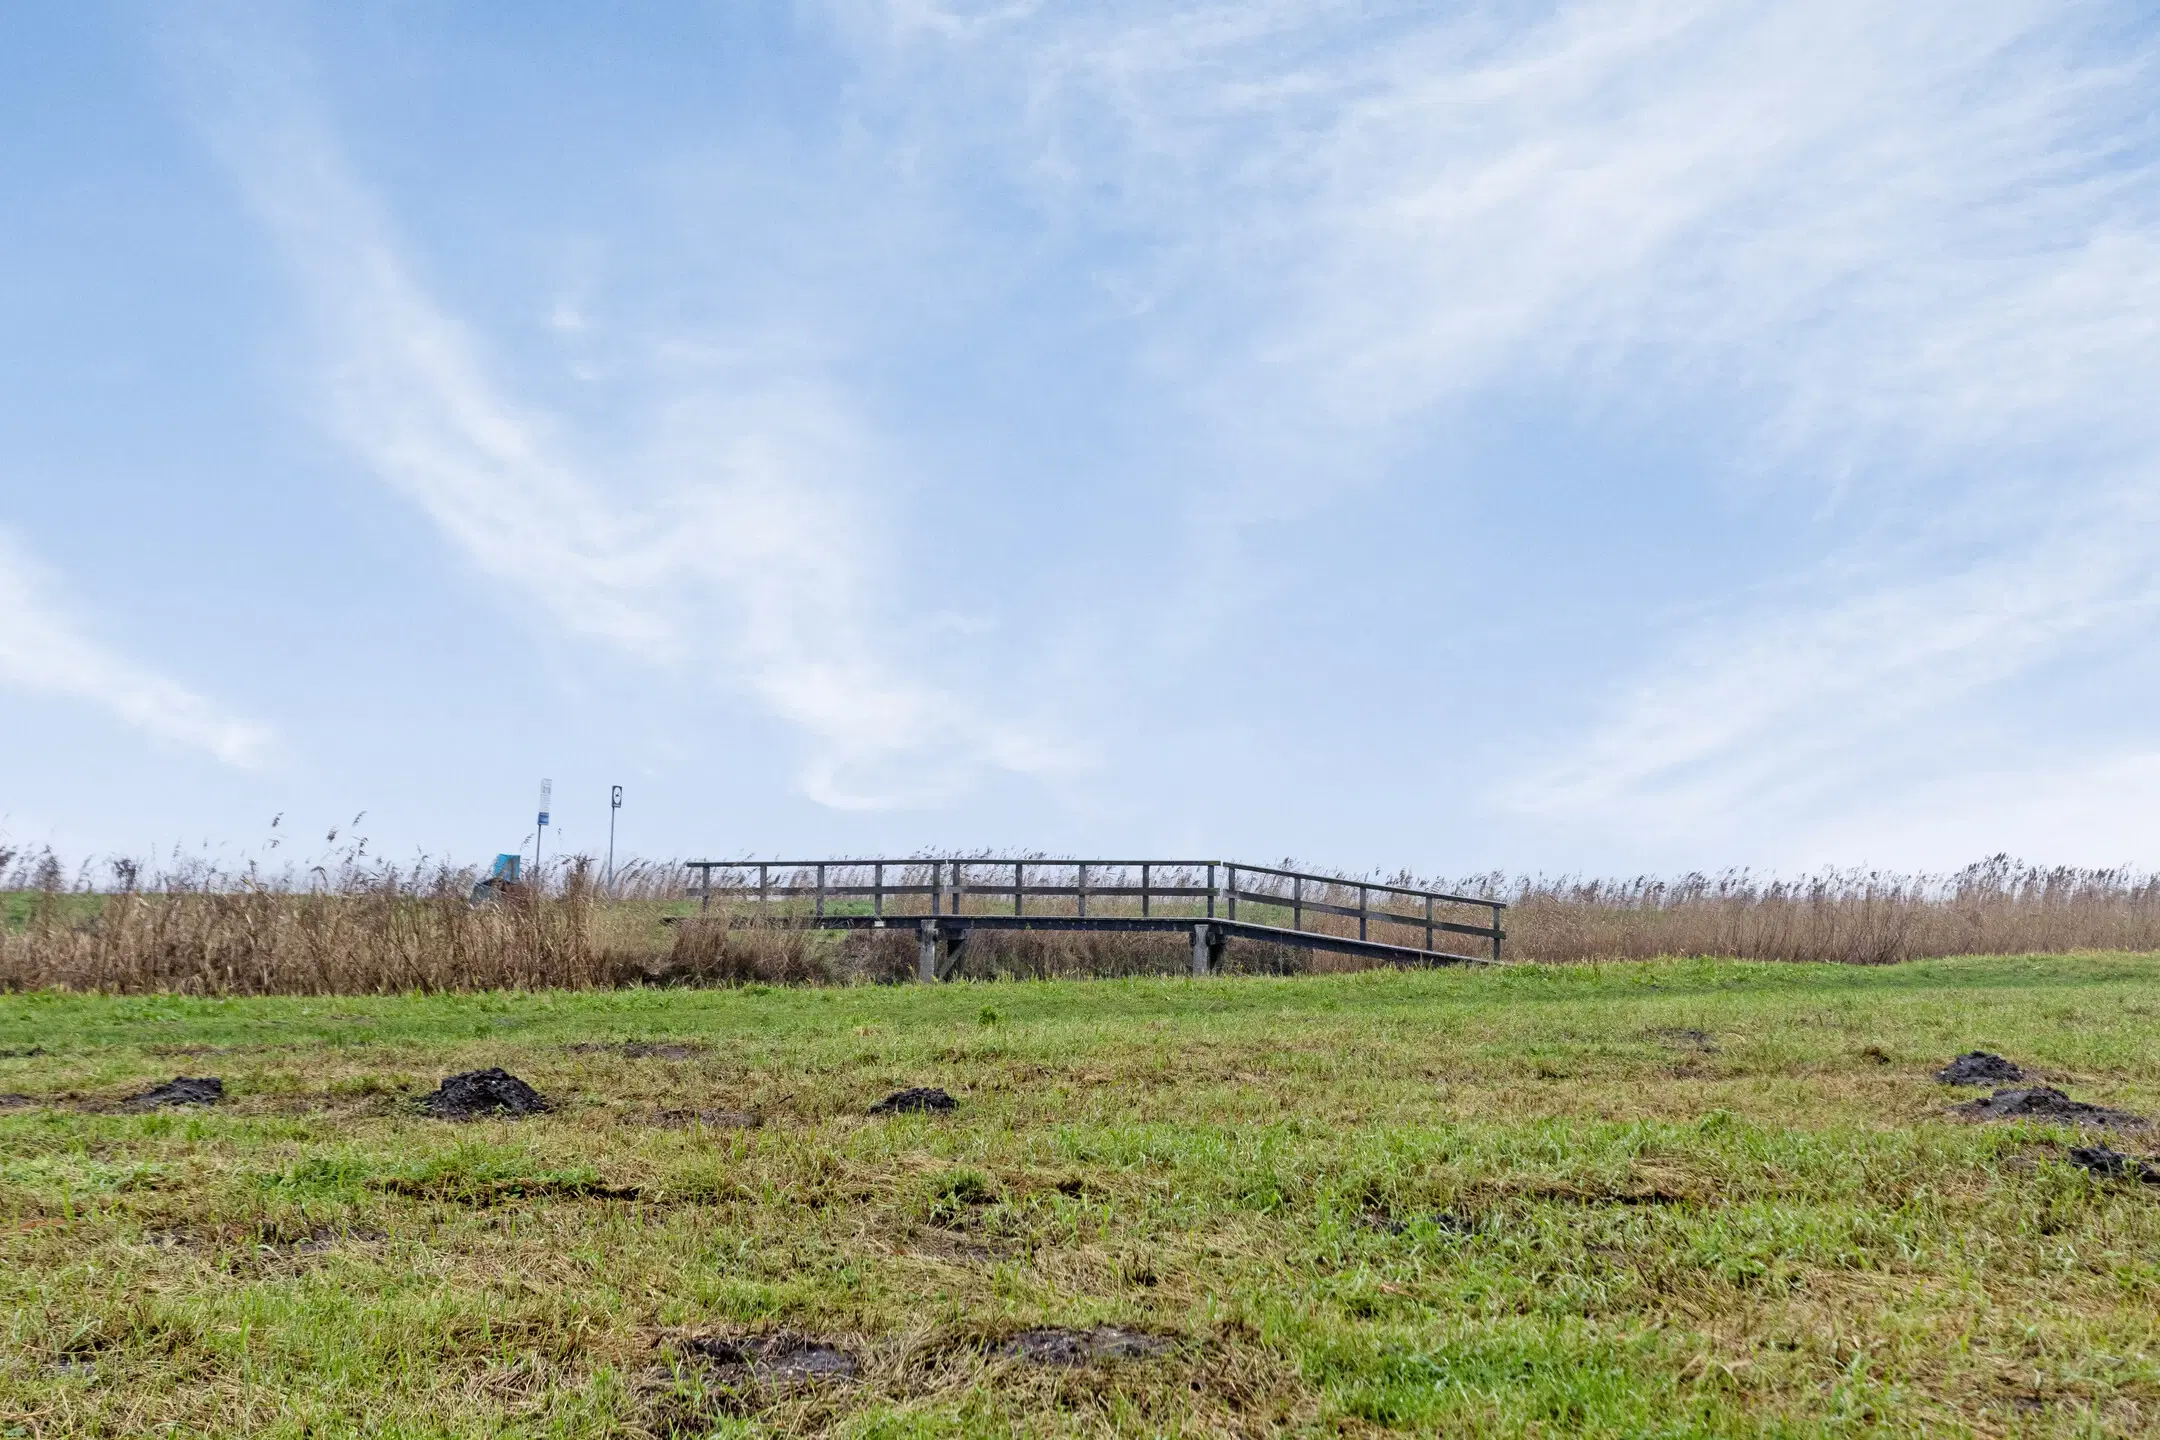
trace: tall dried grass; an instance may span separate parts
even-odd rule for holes
[[[595,921],[593,893],[583,868],[572,874],[559,895],[479,908],[468,904],[472,873],[441,866],[352,872],[297,889],[213,872],[166,874],[153,887],[127,882],[101,895],[38,889],[16,925],[0,928],[0,984],[13,989],[59,986],[116,991],[224,994],[273,993],[376,993],[427,990],[606,986],[630,979]]]
[[[603,896],[589,859],[555,862],[531,889],[498,904],[471,905],[472,869],[421,862],[399,869],[353,855],[277,876],[189,863],[67,868],[49,853],[0,855],[0,987],[207,994],[328,994],[661,984],[870,983],[908,979],[915,971],[914,937],[904,932],[821,932],[725,893],[704,916],[692,912],[681,867],[652,861],[624,864]],[[1938,955],[2093,950],[2160,951],[2160,877],[2122,869],[2041,868],[1998,857],[1944,877],[1833,871],[1791,881],[1741,872],[1621,881],[1491,875],[1443,883],[1391,877],[1391,882],[1506,900],[1507,958],[1558,963],[1690,955],[1874,964]],[[982,978],[1177,973],[1189,962],[1182,935],[977,932],[957,973]],[[1359,959],[1240,942],[1224,958],[1232,971],[1282,973],[1362,968]]]
[[[1555,962],[1649,958],[1672,955],[1874,964],[1961,954],[2039,954],[2085,950],[2160,951],[2160,876],[2130,870],[2032,866],[1999,856],[1942,876],[1832,870],[1799,879],[1759,878],[1743,871],[1624,881],[1485,877],[1467,883],[1510,903],[1508,952],[1516,958]]]

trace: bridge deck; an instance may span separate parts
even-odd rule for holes
[[[1218,954],[1223,940],[1240,938],[1414,965],[1494,963],[1490,956],[1473,956],[1244,921],[1166,916],[1135,917],[1006,915],[991,914],[935,917],[832,915],[808,918],[807,923],[815,928],[918,930],[927,923],[946,944],[963,943],[969,930],[1189,933],[1197,929],[1210,932],[1206,944]]]

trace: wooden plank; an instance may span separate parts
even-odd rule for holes
[[[948,927],[963,926],[976,929],[1188,933],[1197,927],[1215,937],[1228,936],[1294,946],[1298,948],[1362,955],[1395,963],[1420,965],[1444,963],[1490,964],[1485,956],[1426,950],[1422,948],[1266,925],[1250,921],[1205,920],[1201,917],[1089,917],[1001,914],[933,919],[920,916],[921,923]],[[867,915],[831,915],[809,923],[821,928],[852,929],[896,928],[907,921],[881,919]]]

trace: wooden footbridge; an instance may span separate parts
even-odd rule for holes
[[[731,912],[768,915],[819,928],[910,930],[919,938],[918,978],[937,981],[955,973],[975,930],[1040,930],[1189,933],[1193,975],[1217,969],[1228,940],[1244,939],[1412,965],[1499,963],[1503,938],[1501,901],[1224,861],[1151,861],[972,858],[801,861],[694,861],[702,914],[709,914],[716,898]],[[1457,936],[1483,942],[1475,955],[1440,948]]]

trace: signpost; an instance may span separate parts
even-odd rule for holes
[[[542,885],[541,856],[545,829],[549,823],[549,809],[551,800],[552,778],[544,778],[541,785],[535,840],[535,857],[533,883],[536,887]]]
[[[610,819],[605,886],[611,897],[613,893],[613,868],[615,844],[616,814],[622,806],[623,788],[620,784],[611,786],[611,800]]]

